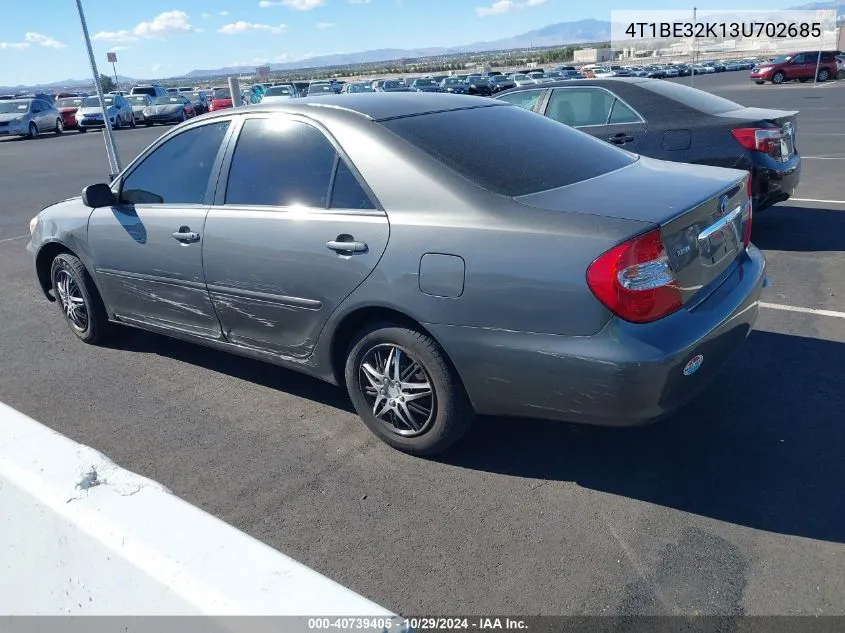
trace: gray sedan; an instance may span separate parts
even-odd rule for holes
[[[340,108],[336,97],[318,97],[211,113],[174,128],[137,157],[111,184],[91,184],[80,197],[50,206],[33,219],[28,247],[40,289],[57,303],[72,332],[85,343],[100,343],[124,324],[281,365],[345,387],[364,424],[390,445],[416,455],[440,452],[465,433],[475,413],[568,420],[607,425],[639,424],[668,414],[692,399],[742,344],[754,324],[765,275],[765,258],[750,242],[751,213],[745,172],[642,158],[522,108],[491,100],[435,93],[347,94]]]
[[[131,106],[134,118],[137,123],[145,123],[144,110],[152,105],[152,99],[149,95],[143,94],[138,94],[125,97]]]
[[[34,138],[40,133],[47,132],[52,132],[58,135],[62,134],[64,130],[62,116],[52,103],[41,99],[17,99],[0,101],[0,136],[18,136]]]

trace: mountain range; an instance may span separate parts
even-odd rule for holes
[[[270,69],[274,71],[362,64],[401,59],[409,59],[488,51],[539,48],[572,44],[582,44],[611,40],[611,25],[609,21],[586,19],[577,21],[557,23],[510,37],[491,41],[483,41],[452,47],[436,47],[412,49],[395,49],[391,48],[370,50],[351,53],[321,55],[294,62],[271,64]],[[219,68],[193,70],[179,77],[198,79],[208,77],[255,72],[255,66],[232,66]],[[0,92],[37,88],[55,88],[90,84],[90,80],[70,80],[32,86],[0,87]],[[826,0],[807,3],[789,8],[793,10],[815,10],[836,8],[836,0]],[[132,83],[139,80],[129,77],[119,77],[121,84]]]

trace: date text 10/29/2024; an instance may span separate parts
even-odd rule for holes
[[[524,631],[528,630],[528,625],[526,621],[519,618],[495,617],[422,617],[368,618],[352,617],[346,618],[325,617],[321,618],[308,618],[308,630],[382,631],[388,633],[395,631],[396,633],[431,631],[477,631],[481,633],[503,630]]]

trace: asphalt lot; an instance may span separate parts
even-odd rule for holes
[[[75,194],[108,172],[100,134],[0,142],[0,399],[74,439],[97,448],[127,468],[162,482],[177,494],[373,600],[404,614],[845,614],[845,415],[845,319],[765,308],[749,341],[701,399],[672,419],[643,429],[609,430],[545,422],[491,418],[479,420],[470,438],[437,462],[416,459],[387,448],[359,423],[342,391],[294,373],[146,333],[128,331],[117,347],[99,348],[82,345],[67,330],[56,307],[38,295],[24,251],[28,220],[46,204]],[[695,78],[697,86],[748,105],[800,110],[797,146],[805,158],[798,199],[833,200],[840,203],[790,201],[755,216],[754,240],[768,257],[772,282],[763,301],[802,308],[845,311],[845,110],[845,81],[822,85],[754,86],[743,71]],[[163,133],[163,128],[118,131],[119,149],[126,160]]]

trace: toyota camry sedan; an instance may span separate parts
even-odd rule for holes
[[[422,456],[440,452],[465,434],[476,414],[534,417],[618,426],[644,423],[667,415],[691,400],[739,349],[754,324],[765,275],[765,258],[750,242],[752,215],[746,171],[666,162],[639,156],[506,102],[437,93],[346,94],[340,108],[336,97],[313,97],[204,115],[171,129],[131,163],[113,182],[88,185],[80,196],[46,208],[32,220],[29,250],[40,290],[59,308],[73,335],[92,345],[131,326],[277,364],[345,387],[364,424],[392,447]]]

